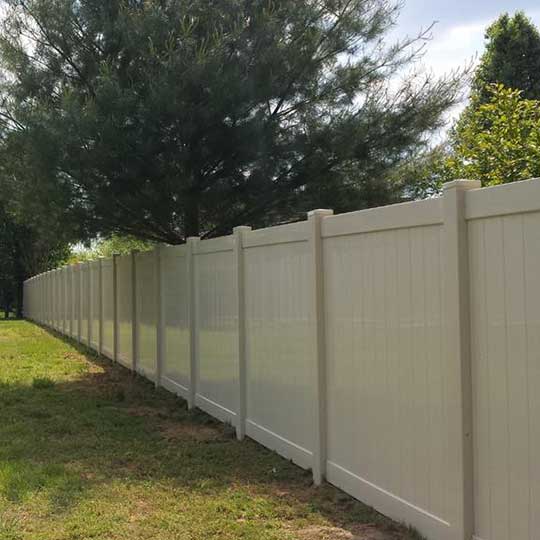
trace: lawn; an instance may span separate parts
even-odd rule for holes
[[[251,441],[236,442],[233,431],[200,412],[188,412],[184,401],[174,396],[85,349],[27,322],[0,321],[0,540],[150,539],[154,540],[243,539],[359,540],[412,539],[420,538],[327,484],[319,489],[312,486],[310,474]]]

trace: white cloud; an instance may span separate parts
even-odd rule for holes
[[[435,34],[433,40],[429,43],[422,63],[436,75],[443,75],[453,70],[461,68],[473,62],[477,63],[484,46],[484,34],[489,21],[483,21],[478,23],[463,25],[458,25],[451,27],[444,31],[439,35]]]

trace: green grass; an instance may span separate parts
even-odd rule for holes
[[[86,350],[29,323],[17,321],[0,321],[0,540],[150,539],[154,540],[251,539],[255,540],[290,539],[320,540],[338,538],[373,538],[368,535],[378,531],[381,538],[412,539],[416,536],[331,486],[312,487],[310,474],[251,441],[237,442],[231,429],[215,422],[201,412],[188,412],[185,402]]]

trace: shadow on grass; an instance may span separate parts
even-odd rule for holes
[[[45,328],[47,333],[70,346],[64,354],[65,361],[85,361],[88,367],[77,379],[64,382],[42,377],[35,379],[32,385],[0,384],[0,432],[3,442],[0,446],[0,494],[13,503],[23,501],[37,493],[46,493],[50,511],[54,513],[66,512],[100,487],[117,481],[133,485],[159,484],[197,496],[228,497],[232,488],[237,487],[282,508],[286,519],[293,519],[314,513],[320,514],[334,526],[354,532],[364,524],[372,524],[392,538],[407,539],[420,538],[328,484],[316,489],[312,484],[310,472],[301,469],[252,441],[237,442],[232,428],[219,423],[200,411],[188,411],[186,402],[162,389],[155,389],[153,384],[68,338]]]

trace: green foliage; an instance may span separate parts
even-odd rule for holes
[[[69,254],[69,244],[81,235],[77,224],[67,219],[68,211],[62,209],[62,204],[68,204],[66,200],[58,196],[53,185],[47,185],[37,181],[41,167],[33,159],[33,155],[25,150],[26,146],[22,145],[23,138],[20,133],[13,132],[0,124],[0,304],[6,312],[15,306],[19,317],[22,315],[22,289],[24,280],[64,262]],[[0,119],[3,114],[0,107]]]
[[[539,139],[540,135],[539,113],[540,95],[540,33],[523,12],[518,12],[512,17],[504,13],[486,31],[486,49],[473,78],[470,104],[463,112],[450,134],[449,140],[435,149],[416,155],[393,172],[396,180],[405,186],[405,191],[412,197],[428,196],[439,191],[442,183],[458,178],[480,179],[485,186],[526,179],[540,175]]]
[[[113,235],[109,238],[99,243],[97,249],[99,256],[106,257],[110,257],[114,254],[126,255],[134,251],[147,251],[153,249],[155,245],[155,242],[140,240],[134,237]]]
[[[9,202],[4,199],[6,192],[1,192],[2,180],[0,175],[0,303],[7,317],[12,308],[16,307],[18,317],[22,316],[22,289],[24,280],[31,276],[55,266],[66,259],[68,252],[67,243],[59,232],[56,226],[49,225],[47,221],[41,221],[34,218],[26,220],[24,215],[18,215],[9,206]]]
[[[386,176],[397,164],[426,143],[426,136],[441,126],[444,112],[455,103],[461,84],[460,75],[438,80],[411,74],[392,92],[389,85],[416,57],[424,37],[386,46],[384,37],[396,20],[397,7],[388,0],[219,0],[167,0],[143,2],[123,0],[9,0],[0,35],[0,56],[6,76],[2,86],[4,111],[0,117],[7,132],[6,143],[17,150],[19,169],[16,175],[24,201],[62,209],[61,219],[87,238],[117,234],[178,244],[190,235],[219,236],[239,224],[263,225],[294,219],[313,207],[327,206],[340,211],[390,202],[400,195]]]
[[[501,84],[489,86],[490,100],[479,107],[458,125],[453,136],[453,153],[446,165],[454,178],[468,178],[481,180],[484,185],[496,185],[540,176],[540,101],[524,99],[522,91],[506,88]]]
[[[402,187],[404,195],[411,199],[421,199],[434,196],[439,194],[443,183],[456,178],[455,176],[456,172],[451,165],[450,159],[451,153],[450,147],[446,144],[441,144],[429,150],[413,156],[408,160],[403,163],[392,172],[392,178],[394,182]]]
[[[98,241],[89,249],[77,249],[72,252],[68,260],[68,264],[72,264],[96,259],[100,257],[112,257],[113,254],[126,255],[134,251],[148,251],[155,247],[155,242],[145,240],[141,240],[131,236],[112,235],[110,238]]]
[[[473,108],[491,100],[492,96],[489,88],[491,84],[499,83],[509,88],[522,90],[522,97],[529,99],[540,99],[540,34],[537,28],[523,12],[517,12],[512,18],[506,13],[500,16],[486,31],[486,48],[475,74],[473,82]]]

